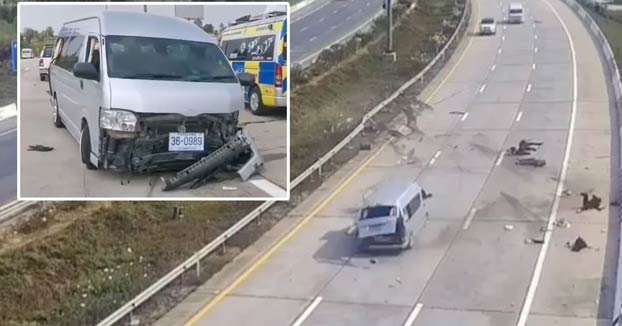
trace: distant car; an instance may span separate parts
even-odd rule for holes
[[[510,3],[508,9],[508,22],[510,23],[517,24],[521,24],[523,21],[523,7],[521,3]]]
[[[21,58],[26,59],[30,59],[34,57],[32,49],[28,48],[23,48],[21,51]]]
[[[496,24],[494,19],[489,17],[481,19],[479,30],[481,35],[494,35],[496,32]]]
[[[39,68],[40,80],[43,81],[48,77],[50,63],[51,63],[53,52],[53,45],[46,45],[43,49],[40,56],[39,63]]]

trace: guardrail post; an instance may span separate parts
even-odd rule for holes
[[[318,175],[320,178],[321,180],[322,176],[322,165],[319,165],[318,170]]]

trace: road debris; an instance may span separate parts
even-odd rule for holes
[[[412,132],[412,129],[406,126],[402,125],[403,126],[398,127],[397,131],[403,136],[405,137],[409,136]]]
[[[376,264],[377,261],[374,259],[372,258],[369,260],[371,264]]]
[[[450,114],[459,115],[463,115],[467,113],[464,111],[452,111],[448,113]]]
[[[581,193],[582,199],[582,206],[579,211],[583,211],[593,209],[595,209],[599,211],[605,208],[601,207],[600,207],[602,200],[601,198],[593,194],[591,198],[590,199],[588,193],[584,192]]]
[[[570,228],[570,223],[567,222],[566,219],[562,218],[558,219],[552,224],[554,225],[561,228]]]
[[[55,148],[42,145],[36,144],[38,145],[29,145],[28,151],[32,151],[47,152],[51,151]]]
[[[517,159],[515,163],[517,165],[530,165],[536,167],[542,167],[546,165],[546,161],[541,159],[529,158],[525,158],[527,159]]]
[[[359,147],[360,150],[363,151],[367,151],[371,150],[371,144],[367,143],[361,143]]]
[[[588,248],[588,246],[584,239],[579,236],[574,242],[573,244],[570,244],[570,242],[567,242],[566,245],[568,247],[574,252],[578,252],[582,250],[583,249]]]
[[[425,189],[422,189],[422,195],[424,200],[429,198],[433,196],[433,194],[431,193],[426,192]]]
[[[507,231],[511,231],[515,228],[513,227],[515,226],[508,224],[504,226],[504,229]]]
[[[572,192],[569,190],[563,190],[561,194],[561,197],[567,197],[572,195]]]

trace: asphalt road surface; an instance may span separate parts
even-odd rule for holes
[[[335,43],[347,38],[362,27],[370,23],[382,10],[382,0],[318,0],[292,14],[291,31],[291,47],[290,52],[291,60],[295,63],[307,63],[324,49]]]
[[[565,325],[582,326],[609,325],[612,313],[617,240],[617,219],[609,209],[576,213],[582,199],[576,193],[589,190],[602,197],[606,207],[610,184],[610,127],[607,85],[600,58],[587,30],[574,13],[560,0],[526,0],[526,23],[519,25],[500,24],[497,36],[468,36],[462,48],[422,96],[435,108],[418,117],[420,132],[356,158],[288,216],[280,233],[269,233],[249,249],[225,269],[160,320],[157,325],[235,326],[248,324],[281,326],[290,325],[398,325],[433,326],[442,325],[485,326],[525,325],[536,326]],[[427,201],[430,217],[426,227],[417,234],[413,249],[399,253],[358,253],[348,230],[365,194],[378,182],[391,177],[415,180],[434,195]],[[538,168],[515,165],[514,159],[500,154],[524,137],[545,142],[534,155],[546,160],[546,166]],[[475,18],[491,16],[501,20],[508,1],[475,0]],[[591,247],[574,253],[564,245],[581,235]],[[544,234],[548,220],[563,216],[570,224],[569,228],[553,227]],[[414,165],[401,164],[400,157],[415,147]],[[556,196],[563,188],[573,191],[569,196]],[[530,238],[545,239],[545,244],[528,243]],[[291,222],[302,221],[291,231]],[[458,116],[451,111],[469,112]]]
[[[196,189],[190,189],[186,186],[169,192],[163,192],[159,175],[133,175],[128,185],[127,175],[102,170],[92,171],[86,169],[79,157],[78,144],[65,129],[55,128],[51,121],[51,106],[49,101],[47,82],[40,82],[35,60],[23,60],[21,65],[20,134],[21,138],[20,153],[20,197],[36,198],[49,197],[199,197],[287,197],[287,120],[279,116],[256,117],[247,110],[240,114],[240,123],[248,123],[245,129],[254,137],[260,153],[264,159],[264,166],[260,169],[259,174],[247,182],[243,182],[236,174],[230,174]],[[28,146],[38,144],[55,148],[50,152],[27,151]]]
[[[3,120],[0,120],[0,202],[0,206],[16,199],[17,181],[16,145],[17,140],[16,123],[17,119],[14,117]]]

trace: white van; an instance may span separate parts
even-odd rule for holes
[[[372,195],[365,199],[365,205],[360,211],[355,224],[355,233],[358,240],[360,249],[382,249],[395,248],[406,249],[412,246],[414,234],[424,227],[428,216],[428,212],[423,189],[415,183],[398,180],[388,180],[378,185]]]
[[[511,23],[517,23],[519,24],[523,22],[523,7],[521,3],[510,3],[508,9],[508,22]]]
[[[236,75],[215,39],[195,25],[180,18],[154,15],[144,13],[105,11],[96,16],[65,23],[59,33],[49,74],[53,124],[59,128],[64,126],[79,143],[82,162],[90,169],[102,168],[117,171],[149,172],[185,168],[222,146],[236,135],[239,111],[245,108],[241,85],[253,85],[253,76],[243,73]]]
[[[23,48],[21,51],[21,58],[26,59],[30,59],[34,57],[33,50],[30,48]]]

